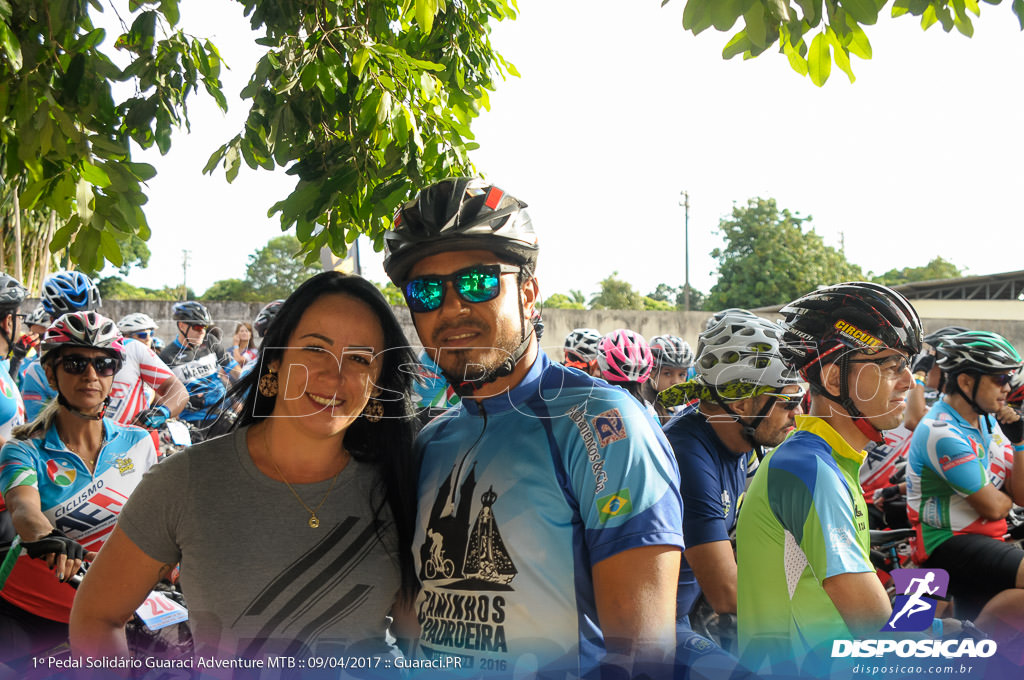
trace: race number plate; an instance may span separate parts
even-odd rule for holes
[[[136,609],[136,613],[146,626],[151,630],[158,630],[165,627],[182,622],[188,619],[188,613],[185,608],[162,593],[153,590],[140,607]]]

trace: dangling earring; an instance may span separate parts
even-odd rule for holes
[[[362,415],[365,417],[368,422],[375,423],[379,422],[383,415],[383,407],[380,401],[376,399],[370,399],[365,407]]]
[[[274,397],[278,394],[279,388],[279,382],[277,373],[274,369],[270,368],[267,373],[260,378],[258,385],[258,390],[260,394],[266,397]]]

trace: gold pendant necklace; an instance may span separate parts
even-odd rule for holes
[[[263,434],[264,442],[268,457],[278,475],[295,498],[310,515],[308,522],[309,527],[315,529],[320,526],[320,521],[316,514],[324,504],[332,491],[337,480],[345,466],[343,465],[335,475],[327,491],[315,508],[310,508],[299,495],[284,476],[273,457],[270,449],[267,429],[266,425]]]

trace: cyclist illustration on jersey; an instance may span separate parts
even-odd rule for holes
[[[476,487],[475,464],[471,466],[462,484],[458,484],[465,461],[465,455],[441,487],[432,508],[421,550],[422,564],[421,579],[428,581],[444,579],[463,579],[457,583],[458,587],[471,590],[511,590],[508,586],[518,572],[505,546],[496,522],[493,506],[498,497],[492,486],[479,497],[481,506],[471,527],[472,505]]]

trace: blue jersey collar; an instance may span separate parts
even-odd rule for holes
[[[511,389],[499,394],[480,401],[470,398],[463,398],[461,404],[470,414],[480,415],[481,411],[480,404],[482,404],[484,412],[489,415],[513,409],[531,396],[539,393],[539,383],[545,371],[550,365],[550,361],[543,351],[538,351],[538,357],[520,383]]]

